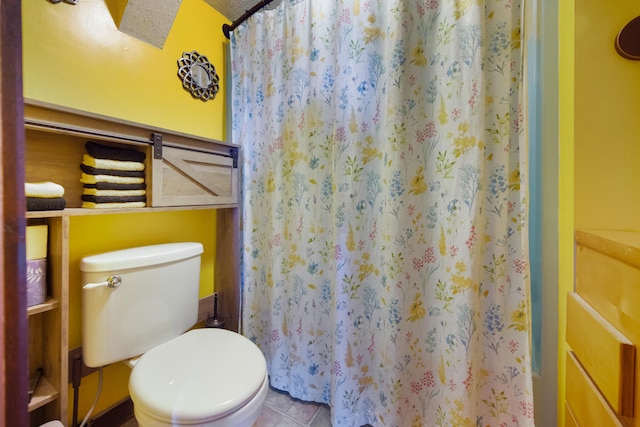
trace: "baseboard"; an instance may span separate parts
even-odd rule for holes
[[[122,425],[134,417],[133,403],[130,398],[127,398],[98,414],[88,423],[88,427],[109,427],[120,426]]]

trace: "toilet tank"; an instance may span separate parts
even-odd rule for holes
[[[103,366],[135,357],[160,344],[185,332],[197,322],[199,299],[200,265],[203,248],[200,243],[184,242],[131,248],[84,257],[80,264],[83,285],[82,294],[82,326],[84,364],[91,367]]]

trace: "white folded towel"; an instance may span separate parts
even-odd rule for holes
[[[56,183],[52,182],[25,182],[25,197],[44,198],[56,198],[63,197],[64,193],[64,187]]]

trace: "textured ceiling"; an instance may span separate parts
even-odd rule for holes
[[[128,0],[118,27],[120,31],[162,49],[179,8],[182,0],[166,0],[162,2],[157,2],[157,0]]]
[[[209,4],[232,22],[236,20],[246,12],[257,4],[261,2],[261,0],[205,0],[205,2]],[[277,0],[270,3],[267,8],[274,7],[280,2]]]
[[[205,0],[206,2],[218,11],[224,16],[232,22],[236,20],[241,16],[248,10],[261,1],[259,0]]]
[[[125,8],[119,26],[119,30],[125,33],[162,49],[182,0],[166,0],[159,2],[155,0],[127,0]],[[282,0],[203,0],[218,11],[231,22],[235,21],[256,5],[267,3],[264,9],[274,9]]]

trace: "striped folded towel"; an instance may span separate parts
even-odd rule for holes
[[[96,159],[102,159],[126,161],[139,162],[143,162],[146,157],[146,153],[130,149],[118,148],[104,145],[89,141],[85,145],[87,153],[92,157]]]
[[[86,195],[99,196],[120,197],[141,196],[146,196],[146,190],[99,190],[94,188],[90,188],[85,187],[82,193]]]
[[[108,175],[128,177],[145,177],[145,172],[141,170],[141,171],[124,170],[106,169],[98,169],[87,165],[83,163],[80,165],[80,169],[87,174],[94,175]]]
[[[83,172],[81,177],[80,182],[84,184],[94,184],[100,182],[112,183],[127,184],[140,184],[144,183],[144,178],[136,177],[126,177],[106,175],[93,175],[87,174]]]
[[[134,150],[107,146],[88,141],[85,145],[88,154],[83,154],[83,160],[80,166],[82,173],[80,182],[84,184],[81,199],[83,208],[101,209],[116,208],[134,208],[145,207],[147,199],[146,195],[145,172],[145,153]]]
[[[81,199],[83,202],[104,203],[117,203],[140,202],[146,202],[146,196],[98,196],[82,194]]]
[[[146,202],[135,202],[113,203],[104,203],[86,202],[82,202],[82,208],[101,209],[134,208],[141,208],[146,206]]]
[[[64,194],[64,187],[56,183],[52,182],[25,182],[25,197],[42,198],[61,198]]]
[[[98,169],[102,169],[122,171],[143,171],[145,168],[145,164],[141,162],[131,161],[125,161],[106,159],[99,159],[95,158],[88,154],[84,154],[82,164],[90,167]]]
[[[124,191],[133,190],[146,190],[146,183],[132,184],[120,183],[98,182],[95,183],[85,183],[84,186],[85,189],[110,190],[126,190]]]

